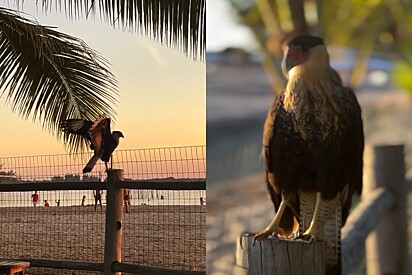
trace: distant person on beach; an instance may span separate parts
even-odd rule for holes
[[[85,206],[86,195],[85,197],[85,194],[82,198],[81,206]]]
[[[123,200],[124,198],[124,203],[126,211],[126,213],[128,213],[130,206],[130,191],[128,189],[124,189],[123,193],[124,195]]]
[[[60,199],[59,199],[55,201],[56,205],[56,206],[60,206]]]
[[[39,199],[39,194],[38,196],[37,191],[35,191],[35,193],[31,195],[32,200],[34,208],[35,207],[36,207],[38,203]]]
[[[200,197],[200,204],[203,205],[204,205],[205,201],[203,197]]]
[[[99,202],[101,210],[102,210],[102,205],[101,198],[103,193],[104,192],[99,189],[97,189],[93,191],[94,196],[95,200],[95,212],[97,208],[97,202]]]
[[[45,207],[49,207],[49,204],[47,200],[44,200],[44,205]]]

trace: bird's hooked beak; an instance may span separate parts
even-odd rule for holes
[[[308,58],[308,53],[303,51],[302,47],[300,46],[286,46],[284,49],[284,53],[282,63],[282,71],[286,78],[288,79],[288,73],[292,68],[305,62]]]

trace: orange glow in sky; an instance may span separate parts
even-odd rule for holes
[[[35,4],[30,1],[25,1],[23,7],[23,11],[32,16],[39,22],[44,25],[57,27],[59,31],[64,32],[82,39],[91,47],[99,52],[111,63],[112,71],[118,79],[120,95],[118,103],[115,108],[118,115],[112,126],[112,130],[121,130],[126,137],[120,141],[119,149],[197,145],[204,145],[206,141],[206,66],[203,62],[191,60],[178,51],[167,48],[140,35],[113,29],[105,23],[101,23],[99,19],[69,21],[60,13],[51,13],[47,15],[36,11]],[[48,132],[42,129],[40,125],[29,120],[25,121],[12,112],[3,95],[0,99],[0,114],[2,122],[2,133],[0,137],[0,156],[13,156],[66,153],[63,144]]]

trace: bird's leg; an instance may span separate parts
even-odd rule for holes
[[[317,192],[316,197],[316,203],[313,216],[309,227],[305,232],[303,235],[308,235],[312,240],[312,238],[316,239],[316,236],[320,235],[322,228],[318,228],[321,227],[319,224],[320,223],[318,219],[319,218],[319,214],[321,210],[322,201],[321,194],[320,192]]]
[[[109,170],[107,162],[103,162],[105,163],[106,172]]]
[[[274,236],[274,238],[277,238],[278,233],[283,230],[279,228],[279,225],[284,211],[289,202],[288,201],[287,196],[284,196],[282,192],[282,200],[278,209],[273,219],[269,225],[263,230],[257,233],[250,233],[249,236],[254,236],[254,244],[256,241],[260,241],[266,238],[270,235]]]
[[[322,236],[324,223],[320,217],[320,212],[321,214],[322,208],[323,200],[320,192],[317,192],[316,197],[316,202],[314,212],[309,228],[304,232],[302,236],[299,237],[300,239],[304,239],[311,243],[314,241],[318,240],[326,242],[329,246],[333,248],[333,246],[332,242]]]

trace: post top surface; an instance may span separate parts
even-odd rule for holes
[[[26,267],[30,266],[30,262],[16,261],[0,260],[0,267]]]

